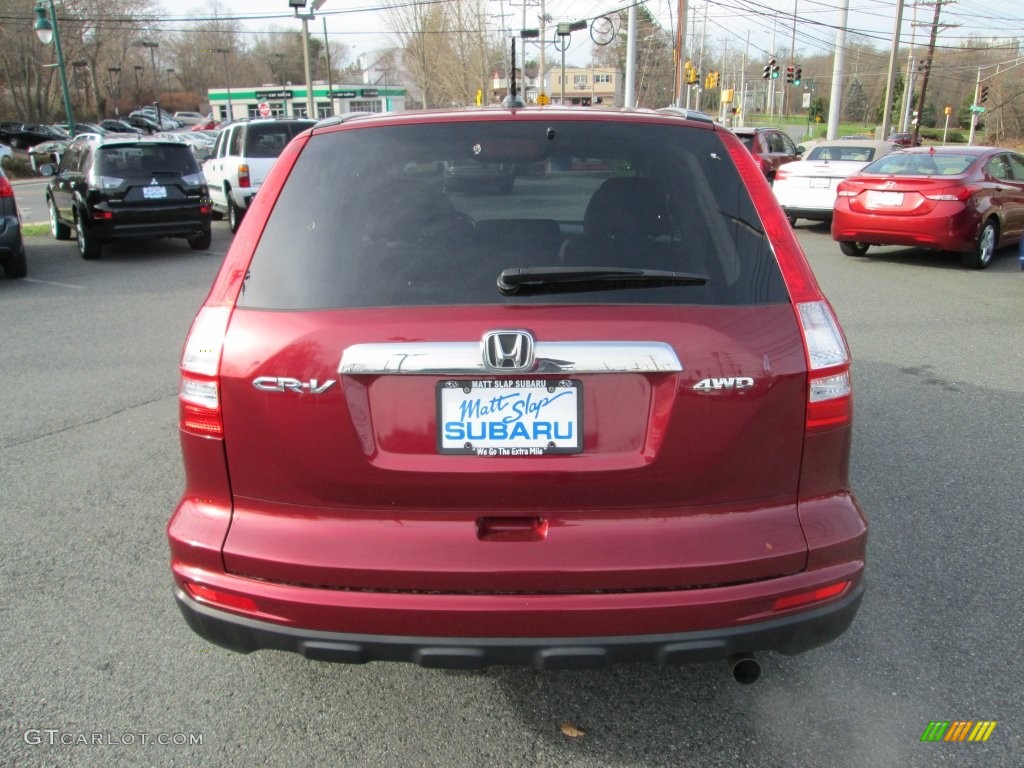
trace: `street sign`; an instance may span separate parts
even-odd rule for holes
[[[986,113],[986,108],[982,106],[974,105],[970,105],[969,111],[975,113]]]

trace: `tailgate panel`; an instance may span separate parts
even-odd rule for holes
[[[227,456],[237,508],[224,550],[229,569],[259,577],[354,588],[541,589],[675,587],[771,577],[803,568],[804,546],[795,510],[806,398],[806,366],[792,308],[786,304],[754,307],[472,307],[300,312],[234,311],[226,340],[222,387]],[[342,352],[358,343],[471,342],[498,327],[527,329],[541,342],[658,342],[674,349],[683,371],[580,373],[583,452],[512,457],[439,454],[435,387],[447,374],[338,374]],[[547,521],[546,537],[534,542],[498,542],[478,539],[478,519],[531,516]],[[256,388],[253,380],[285,381],[281,388]],[[409,336],[409,329],[429,329],[429,338]]]

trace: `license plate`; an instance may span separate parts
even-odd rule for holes
[[[869,190],[867,193],[867,201],[868,205],[878,207],[894,207],[902,205],[904,197],[903,192],[881,191]]]
[[[582,383],[577,380],[556,380],[507,379],[503,380],[445,380],[437,383],[438,447],[439,453],[500,457],[579,453],[582,449]]]
[[[829,188],[831,185],[831,178],[810,178],[810,188]]]
[[[149,199],[162,199],[167,197],[166,186],[145,186],[143,189],[144,198]]]

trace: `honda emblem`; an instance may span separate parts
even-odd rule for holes
[[[529,332],[520,330],[497,330],[486,333],[482,340],[484,366],[491,370],[498,371],[513,371],[517,372],[528,371],[533,367],[535,359],[534,349],[535,345],[534,338]]]

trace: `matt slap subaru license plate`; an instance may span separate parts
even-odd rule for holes
[[[438,449],[441,454],[460,454],[493,457],[526,456],[579,453],[582,449],[582,385],[580,381],[564,379],[555,381],[524,379],[503,379],[499,380],[445,380],[437,383]]]

